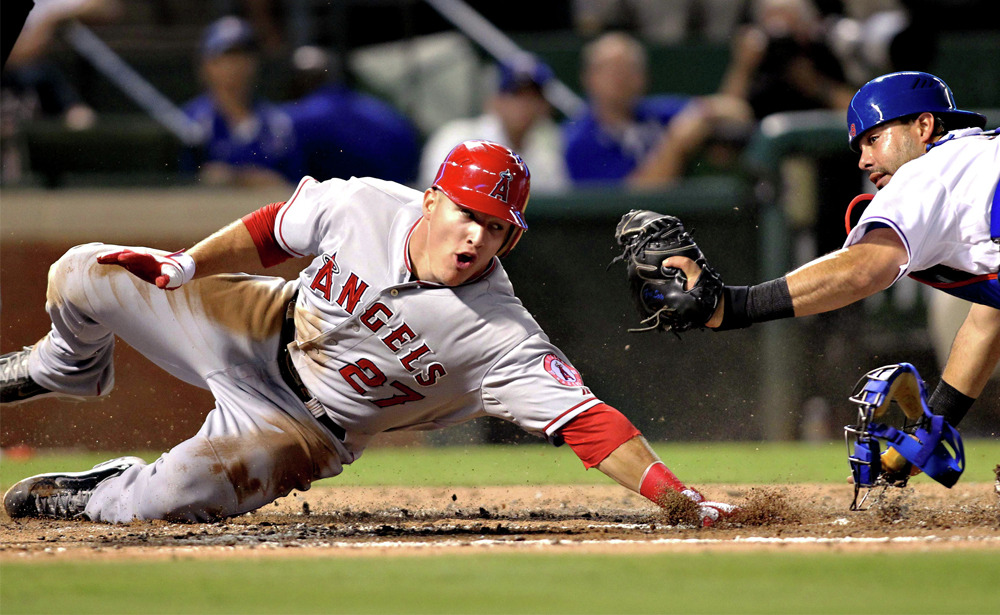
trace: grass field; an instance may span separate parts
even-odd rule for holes
[[[489,552],[488,548],[409,557],[345,556],[332,549],[327,557],[230,557],[214,559],[101,560],[42,558],[21,561],[7,548],[0,555],[0,614],[57,613],[597,613],[1000,613],[1000,549],[886,551],[876,545],[869,548],[725,552],[710,550],[632,554],[563,552]],[[569,450],[533,445],[506,447],[373,449],[340,477],[319,484],[447,486],[602,483],[610,480],[595,471],[586,472]],[[782,443],[692,443],[655,445],[662,457],[686,482],[768,484],[844,481],[848,471],[844,443],[840,441],[820,444]],[[4,488],[28,474],[86,468],[110,456],[90,453],[41,453],[24,460],[5,455],[0,466],[0,483]],[[1000,461],[1000,441],[966,441],[967,470],[961,481],[993,482],[992,468]],[[157,454],[139,453],[150,460]]]
[[[247,613],[797,613],[891,613],[928,614],[997,612],[996,574],[1000,560],[995,553],[971,552],[872,554],[844,553],[688,553],[620,556],[610,555],[571,555],[491,554],[480,552],[468,555],[368,558],[283,559],[107,563],[99,562],[4,564],[2,613],[9,615],[24,613],[95,614],[141,613],[154,614],[205,613],[220,615]]]
[[[544,444],[523,444],[511,446],[372,448],[352,466],[347,466],[341,476],[316,483],[344,485],[456,486],[539,484],[587,484],[606,483],[609,479],[596,470],[586,471],[568,447],[555,448]],[[850,472],[844,441],[820,443],[758,443],[736,442],[708,443],[654,443],[654,448],[672,470],[688,483],[719,483],[782,484],[804,482],[842,482]],[[118,453],[58,452],[43,451],[26,458],[5,457],[0,464],[0,486],[5,489],[22,478],[44,472],[88,469],[97,463],[119,455],[137,455],[151,462],[160,452],[136,451]],[[967,469],[961,481],[990,482],[994,480],[993,469],[1000,460],[1000,440],[977,439],[965,442]],[[931,481],[926,476],[918,476],[913,481]]]

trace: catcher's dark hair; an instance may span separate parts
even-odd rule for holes
[[[949,126],[949,120],[955,118],[947,118],[941,114],[932,114],[934,119],[934,126],[932,134],[935,137],[940,137],[946,134],[953,129],[970,127],[975,124],[969,122],[957,122],[962,125]],[[902,123],[909,123],[916,120],[923,112],[900,117],[898,121]]]

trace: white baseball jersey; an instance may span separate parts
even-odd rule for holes
[[[1000,268],[1000,246],[991,239],[991,209],[1000,178],[1000,139],[995,132],[975,128],[953,131],[929,148],[927,153],[901,166],[887,186],[876,194],[845,242],[845,247],[855,244],[874,225],[883,225],[895,230],[907,250],[908,261],[900,269],[897,279],[905,274],[965,299],[1000,308],[1000,289],[996,275]]]
[[[421,215],[422,192],[373,178],[319,181],[305,177],[275,219],[275,235],[281,247],[293,256],[317,255],[300,276],[296,312],[296,341],[288,347],[303,383],[326,408],[330,417],[347,431],[346,448],[357,456],[376,433],[393,430],[442,428],[486,414],[512,421],[528,432],[549,437],[578,414],[600,403],[565,356],[553,345],[514,294],[511,284],[497,257],[479,277],[455,288],[412,279],[408,248],[410,236]]]
[[[243,275],[210,276],[194,280],[173,291],[162,291],[120,268],[97,264],[97,257],[125,247],[91,243],[70,249],[50,270],[47,309],[54,325],[29,356],[29,372],[41,386],[67,395],[98,396],[112,389],[114,342],[118,336],[172,375],[212,391],[216,403],[198,433],[149,464],[139,464],[98,486],[87,505],[86,514],[92,521],[127,522],[137,518],[204,521],[251,511],[295,489],[308,489],[312,481],[336,475],[357,458],[375,435],[386,430],[441,428],[487,414],[512,421],[530,433],[551,438],[574,417],[600,403],[562,353],[552,345],[516,297],[496,257],[480,276],[456,288],[412,280],[407,241],[422,214],[422,193],[397,184],[371,179],[331,180],[321,183],[306,177],[277,213],[274,229],[279,245],[291,255],[317,255],[298,281]],[[306,402],[287,384],[278,352],[286,304],[295,296],[295,340],[287,344],[298,375],[325,409]],[[344,429],[344,439],[316,418],[317,414]]]

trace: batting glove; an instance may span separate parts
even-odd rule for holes
[[[181,251],[166,255],[162,255],[149,251],[135,251],[126,249],[121,251],[98,256],[97,260],[100,264],[121,266],[137,277],[161,289],[174,290],[192,279],[195,273],[195,263],[192,257]]]

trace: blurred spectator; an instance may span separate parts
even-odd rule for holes
[[[339,65],[331,55],[319,47],[304,46],[292,54],[295,71],[294,85],[297,100],[281,106],[292,119],[304,163],[304,173],[322,181],[334,177],[343,178],[371,176],[406,184],[415,181],[420,151],[420,134],[412,122],[394,107],[381,99],[354,91],[344,83]]]
[[[550,68],[533,57],[526,56],[497,67],[497,80],[492,93],[485,102],[485,112],[477,117],[452,120],[441,127],[430,136],[423,150],[419,181],[420,185],[432,185],[441,162],[457,144],[470,139],[482,139],[500,143],[518,152],[530,168],[533,193],[550,193],[563,190],[568,187],[568,177],[565,165],[560,128],[553,118],[553,109],[543,94],[544,87],[553,76]]]
[[[581,36],[592,37],[611,30],[629,31],[647,42],[673,44],[697,38],[715,42],[727,41],[746,12],[747,0],[573,0],[572,5],[574,28]]]
[[[201,181],[212,184],[249,186],[276,185],[300,180],[302,172],[301,152],[297,145],[291,117],[276,105],[254,93],[258,68],[257,41],[251,26],[238,17],[226,16],[212,23],[206,30],[201,45],[200,74],[207,91],[184,106],[184,110],[206,133],[206,141],[201,147],[184,150],[181,161],[181,170],[198,176]]]
[[[0,183],[9,184],[20,182],[28,173],[27,153],[22,131],[24,124],[40,118],[59,118],[70,130],[83,130],[92,127],[97,119],[93,109],[85,103],[57,63],[47,57],[59,28],[68,21],[77,20],[89,23],[113,21],[121,16],[121,6],[117,0],[35,0],[13,45],[5,41],[4,50],[9,51],[0,80]],[[5,8],[5,21],[9,15]],[[11,33],[4,29],[5,37]]]
[[[753,22],[740,30],[733,40],[731,60],[719,92],[747,100],[758,119],[777,112],[819,109],[830,109],[845,112],[856,89],[847,82],[843,67],[828,43],[821,15],[811,0],[756,0],[753,6]]]
[[[648,189],[665,187],[684,175],[692,159],[702,151],[711,138],[726,131],[742,134],[748,129],[751,118],[749,109],[742,100],[728,96],[645,95],[648,77],[647,56],[641,42],[623,32],[611,32],[584,47],[581,79],[588,98],[587,108],[582,114],[566,122],[564,126],[567,167],[575,185],[592,185],[624,182],[632,188]]]
[[[95,123],[96,115],[90,106],[83,102],[78,93],[58,65],[47,58],[47,54],[60,27],[70,21],[77,20],[88,23],[103,23],[120,19],[122,8],[118,0],[35,0],[34,6],[28,15],[6,62],[1,82],[10,106],[16,100],[19,115],[26,118],[43,117],[61,117],[68,128],[78,130],[89,128]]]
[[[891,0],[855,0],[845,3],[843,14],[832,17],[828,28],[830,45],[841,61],[848,79],[851,83],[862,84],[880,75],[901,70],[928,71],[937,52],[939,36],[942,32],[940,8],[932,5],[930,11],[919,9],[923,2]]]

